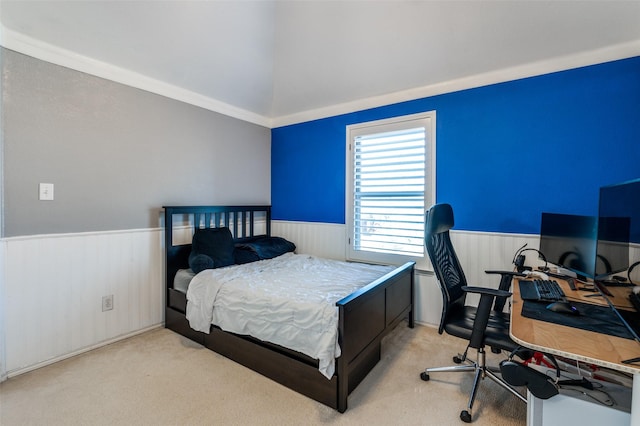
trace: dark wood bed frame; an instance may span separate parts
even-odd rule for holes
[[[271,206],[164,206],[165,212],[166,295],[165,322],[166,327],[287,387],[335,409],[342,413],[347,409],[347,397],[377,363],[380,359],[382,338],[402,321],[408,318],[408,326],[414,328],[414,262],[409,262],[335,303],[339,309],[339,342],[342,354],[336,361],[336,372],[330,381],[318,371],[318,361],[298,352],[250,337],[228,333],[213,325],[208,335],[191,329],[185,316],[186,308],[186,295],[172,288],[175,275],[179,269],[187,269],[191,244],[174,244],[174,216],[180,216],[179,225],[192,227],[191,233],[197,228],[226,226],[230,228],[234,237],[238,241],[255,236],[257,221],[264,221],[265,235],[271,235]]]

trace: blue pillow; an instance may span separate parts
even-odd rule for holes
[[[234,251],[234,258],[235,264],[242,264],[249,263],[261,260],[257,253],[252,249],[248,247],[244,247],[237,245]]]
[[[247,252],[243,254],[242,258],[247,259],[251,256],[257,257],[259,259],[270,259],[281,255],[285,253],[295,251],[296,247],[292,242],[280,237],[268,237],[264,236],[245,242],[236,244],[236,257],[239,257],[238,253]]]
[[[213,268],[217,268],[227,266],[234,264],[234,243],[232,235],[228,227],[215,228],[197,229],[194,234],[192,244],[192,249],[190,257],[195,260],[198,255],[204,255],[209,257],[213,262]],[[206,266],[209,264],[207,259],[200,258],[199,262]],[[192,270],[196,271],[192,266]]]
[[[196,254],[195,252],[191,252],[189,256],[189,266],[192,271],[197,274],[203,270],[210,269],[215,269],[215,263],[212,258],[206,255],[202,254]]]

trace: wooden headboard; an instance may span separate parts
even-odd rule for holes
[[[191,237],[196,229],[207,228],[228,227],[236,241],[262,235],[271,236],[271,206],[258,205],[260,206],[163,206],[165,213],[165,246],[166,284],[167,288],[171,287],[175,276],[178,270],[188,268],[188,258],[191,251]],[[188,240],[174,245],[174,239],[177,230],[189,236]]]

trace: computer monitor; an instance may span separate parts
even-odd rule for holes
[[[599,222],[601,230],[599,229],[597,251],[599,260],[606,259],[609,267],[609,274],[614,274],[628,269],[630,262],[635,260],[630,259],[630,246],[640,244],[640,179],[619,184],[601,187],[599,197]],[[617,309],[605,292],[601,291],[602,295],[612,309],[639,343],[640,321],[638,312]],[[604,274],[596,268],[597,279],[601,279]]]
[[[544,256],[547,262],[575,272],[580,279],[591,278],[595,277],[596,251],[598,228],[598,218],[594,216],[588,216],[552,213],[543,212],[541,219],[540,242],[539,250]]]
[[[601,187],[599,197],[599,218],[601,230],[598,236],[598,257],[608,266],[609,270],[596,270],[596,276],[601,277],[609,274],[613,274],[627,270],[630,264],[629,244],[640,244],[640,179],[619,184]]]
[[[630,221],[630,217],[620,217],[600,215],[598,219],[598,234],[596,254],[596,258],[595,279],[603,279],[619,272],[626,271],[629,265],[629,251]]]
[[[630,243],[640,244],[640,179],[634,180],[614,185],[606,186],[600,188],[599,212],[599,217],[610,217],[629,218],[630,222],[629,239]]]

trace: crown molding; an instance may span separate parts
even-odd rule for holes
[[[275,128],[369,109],[448,93],[526,78],[617,60],[640,56],[640,39],[632,42],[609,46],[605,48],[545,60],[448,81],[411,89],[334,105],[328,107],[305,111],[275,118],[271,120],[271,127]]]
[[[267,117],[146,76],[123,68],[63,49],[0,26],[0,45],[6,48],[45,61],[150,92],[268,128],[280,127],[418,99],[469,89],[562,71],[636,56],[640,56],[640,40],[589,51],[531,63],[420,87],[362,99],[276,117]]]
[[[8,49],[48,62],[102,78],[163,96],[232,117],[269,128],[272,121],[268,118],[260,115],[168,83],[104,62],[58,47],[30,37],[1,26],[0,31],[0,45]]]

